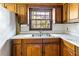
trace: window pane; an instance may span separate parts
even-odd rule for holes
[[[50,25],[51,21],[49,20],[53,20],[51,18],[52,14],[51,16],[51,9],[42,9],[44,10],[40,9],[33,9],[32,11],[32,8],[30,12],[31,12],[30,20],[31,18],[31,28],[34,29],[40,29],[38,30],[43,29],[50,29],[50,27],[51,23]]]

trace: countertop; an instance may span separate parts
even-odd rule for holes
[[[52,35],[48,37],[46,36],[40,36],[42,37],[38,36],[40,37],[36,36],[33,37],[32,34],[19,34],[17,35],[16,35],[6,40],[4,40],[4,41],[0,43],[0,50],[2,48],[7,40],[14,39],[20,39],[33,38],[31,39],[36,38],[60,38],[69,42],[79,47],[79,36],[75,36],[70,34],[50,34]]]
[[[38,36],[40,37],[37,36],[33,37],[32,35],[28,34],[21,34],[17,35],[11,38],[12,39],[20,39],[33,38],[60,38],[69,42],[79,47],[79,37],[77,36],[76,36],[69,34],[51,34],[51,36],[49,37],[41,36],[43,37]]]

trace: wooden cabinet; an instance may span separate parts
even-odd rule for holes
[[[28,5],[26,4],[17,4],[11,3],[13,4],[8,3],[10,4],[6,3],[8,4],[4,4],[4,7],[9,10],[17,14],[19,16],[17,16],[19,19],[18,18],[19,22],[19,23],[23,24],[27,24],[28,20]]]
[[[21,50],[22,50],[21,40],[20,39],[18,40],[13,40],[12,49],[12,55],[15,56],[21,56],[22,54]]]
[[[14,39],[13,42],[13,55],[16,56],[42,56],[42,40],[40,39]]]
[[[63,6],[59,7],[56,8],[55,17],[55,23],[63,23]]]
[[[59,38],[39,38],[41,39],[37,38],[32,38],[34,39],[30,38],[28,39],[13,39],[12,43],[13,41],[12,50],[12,55],[15,56],[79,56],[79,47],[74,45],[74,44],[71,43],[67,41],[63,40]]]
[[[27,22],[28,18],[28,9],[27,4],[17,4],[17,13],[21,24],[26,24],[28,21]]]
[[[77,3],[67,3],[63,4],[63,21],[64,23],[73,22],[79,22],[79,4]]]
[[[68,4],[66,3],[64,4],[63,5],[63,23],[67,23],[68,21]]]
[[[42,45],[37,43],[36,43],[34,44],[25,44],[21,47],[23,47],[22,50],[23,48],[22,52],[22,56],[42,56]]]
[[[23,39],[22,42],[22,55],[25,56],[42,56],[42,39]]]
[[[67,4],[67,22],[79,22],[79,4],[77,3],[71,3]]]
[[[65,56],[75,56],[75,45],[71,44],[71,43],[64,40],[62,42],[62,49],[63,47],[62,51],[62,55]]]
[[[17,39],[13,40],[13,55],[20,56],[20,55],[23,56],[59,56],[60,48],[59,50],[60,44],[59,43],[60,39],[54,38],[49,38],[51,39],[47,38],[49,39],[42,38],[44,39],[40,39],[36,38],[38,39]]]
[[[4,7],[13,12],[16,13],[16,4],[12,3],[14,4],[4,4]]]
[[[79,56],[79,47],[77,46],[75,46],[76,50],[76,56]]]
[[[60,43],[59,45],[60,39],[55,38],[51,38],[49,39],[43,39],[43,55],[48,56],[59,56],[60,48],[59,50],[60,47]]]
[[[78,3],[71,3],[70,5],[69,3],[70,10],[70,14],[69,12],[70,16],[70,20],[72,20],[75,19],[73,20],[78,19],[79,14],[78,16],[79,11],[78,13],[79,8]]]
[[[21,48],[22,48],[21,44],[16,44],[12,46],[14,47],[13,48],[12,55],[15,56],[21,56],[22,55]]]

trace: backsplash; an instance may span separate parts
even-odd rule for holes
[[[44,33],[65,33],[66,29],[64,24],[53,24],[51,32],[50,29],[48,32],[47,30],[45,31],[46,30],[40,32]],[[37,30],[39,31],[31,31],[29,30],[29,26],[27,24],[23,24],[22,26],[21,24],[21,32],[19,33],[38,33],[41,31]]]
[[[67,33],[72,34],[78,36],[79,36],[78,33],[79,35],[79,23],[70,23],[72,24],[67,24],[67,29],[68,27]]]

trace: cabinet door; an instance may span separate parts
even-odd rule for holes
[[[23,56],[42,56],[42,44],[25,44],[21,47],[23,48],[22,53]]]
[[[5,4],[4,7],[11,11],[16,13],[16,4]]]
[[[76,56],[79,56],[79,47],[76,46]]]
[[[27,16],[28,10],[28,9],[26,5],[24,4],[17,4],[17,11],[19,19],[21,24],[26,24],[27,22],[27,18],[28,14]]]
[[[22,53],[21,49],[21,47],[22,49],[21,44],[16,44],[14,45],[13,46],[13,56],[21,56],[22,55],[21,51]]]
[[[75,46],[72,44],[64,40],[63,41],[63,56],[75,56]]]
[[[67,23],[68,19],[67,21],[68,11],[68,4],[67,3],[63,5],[63,23]]]
[[[44,51],[43,49],[44,52],[42,53],[46,56],[59,56],[59,45],[53,44],[43,44]]]
[[[47,39],[43,39],[43,55],[48,56],[59,56],[59,48],[60,44],[59,43],[60,39],[58,38],[49,38]]]
[[[65,46],[64,45],[63,52],[63,56],[75,56],[75,51]]]
[[[63,11],[62,13],[63,9],[62,7],[58,7],[57,6],[56,11],[55,15],[56,13],[55,17],[56,21],[54,22],[59,23],[63,23]]]
[[[78,10],[79,8],[78,3],[72,3],[69,5],[70,11],[69,15],[70,13],[70,20],[73,19],[71,20],[75,19],[78,19],[79,15],[78,14]]]

